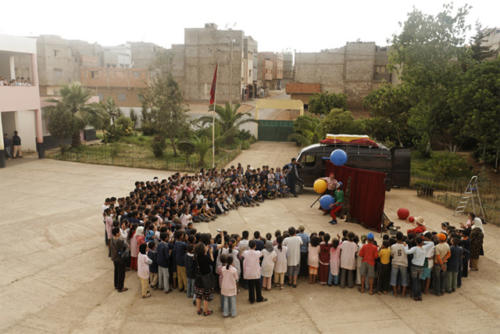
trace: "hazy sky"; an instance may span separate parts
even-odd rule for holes
[[[348,41],[374,41],[379,45],[387,45],[386,39],[399,30],[398,22],[403,21],[414,6],[427,13],[436,14],[447,1],[435,0],[340,0],[287,0],[253,0],[249,1],[233,0],[84,0],[6,0],[1,3],[0,33],[14,35],[30,36],[44,34],[55,34],[70,39],[79,39],[106,45],[115,45],[130,41],[148,41],[167,47],[173,44],[183,43],[185,27],[201,27],[208,22],[215,22],[220,28],[229,27],[240,29],[257,40],[259,51],[281,51],[287,49],[302,51],[314,51],[342,46]],[[469,16],[469,23],[473,26],[478,19],[483,26],[500,27],[500,0],[456,0],[455,7],[468,3],[473,6]]]

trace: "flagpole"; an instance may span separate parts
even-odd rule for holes
[[[215,120],[216,96],[216,89],[214,92],[214,98],[213,111],[212,118],[213,116],[212,123],[212,168],[215,168]],[[218,68],[217,63],[214,77],[216,77],[217,76]]]

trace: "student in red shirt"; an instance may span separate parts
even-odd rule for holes
[[[362,257],[361,270],[361,283],[360,292],[364,294],[365,282],[366,276],[368,276],[369,282],[369,294],[373,296],[373,283],[375,275],[375,261],[378,257],[378,249],[374,242],[374,235],[370,232],[367,236],[368,241],[360,250],[358,256]]]

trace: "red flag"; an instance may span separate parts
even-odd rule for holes
[[[210,105],[214,104],[215,100],[216,88],[217,72],[218,68],[218,64],[216,64],[216,69],[215,67],[214,75],[211,87],[210,94]]]

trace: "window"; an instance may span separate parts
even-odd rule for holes
[[[96,78],[97,74],[97,71],[90,71],[90,76],[92,79]]]
[[[53,51],[54,57],[57,57],[59,54],[59,50],[54,49]]]
[[[306,154],[303,161],[304,165],[310,167],[314,166],[316,162],[316,156],[311,154]]]
[[[59,78],[60,77],[62,76],[63,72],[63,70],[59,68],[55,68],[53,69],[55,77]]]
[[[125,93],[121,93],[119,94],[118,95],[118,101],[125,101],[126,99],[126,95]]]

